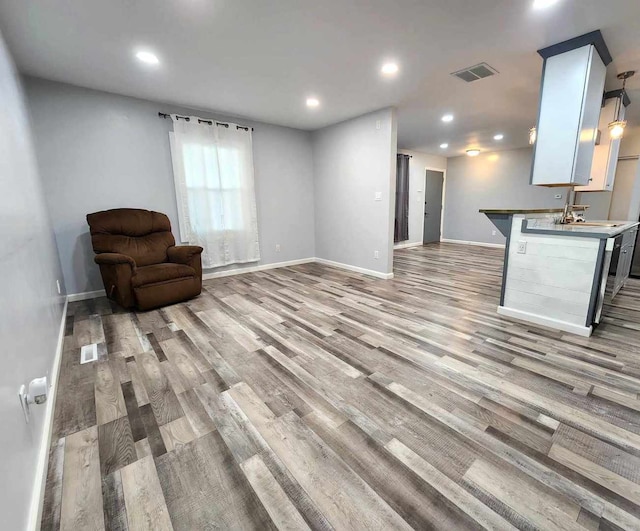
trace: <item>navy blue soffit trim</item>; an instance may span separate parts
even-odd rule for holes
[[[612,62],[612,58],[600,30],[596,30],[591,32],[562,42],[542,49],[538,50],[538,54],[544,59],[588,45],[594,45],[605,66]]]
[[[614,90],[605,92],[603,100],[620,97],[620,95],[623,95],[623,104],[626,108],[631,102],[630,98],[625,90],[623,94],[622,89],[618,89]]]

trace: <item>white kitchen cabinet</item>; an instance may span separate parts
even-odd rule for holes
[[[616,119],[615,113],[618,98],[610,98],[605,101],[605,105],[602,108],[599,123],[599,129],[601,133],[600,144],[595,146],[590,178],[588,185],[576,187],[575,190],[579,192],[602,191],[612,191],[614,183],[617,165],[617,160],[619,152],[621,139],[612,139],[610,135],[608,124]],[[621,106],[621,112],[620,119],[624,119],[625,106]]]
[[[624,233],[622,240],[617,263],[616,273],[611,296],[614,297],[625,284],[629,277],[631,268],[636,239],[638,228],[635,227]]]
[[[531,180],[531,184],[546,186],[561,186],[588,185],[590,177],[605,81],[606,67],[593,43],[545,58],[543,78]]]

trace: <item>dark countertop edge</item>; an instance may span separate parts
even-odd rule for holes
[[[558,208],[554,209],[548,208],[546,209],[480,209],[479,212],[486,214],[516,214],[539,213],[559,213],[563,212],[564,208]]]
[[[527,228],[528,220],[524,219],[522,222],[521,232],[526,233],[567,236],[572,237],[581,237],[601,239],[606,239],[615,237],[638,225],[638,222],[629,226],[614,227],[610,227],[614,233],[592,232],[567,231],[539,228]]]

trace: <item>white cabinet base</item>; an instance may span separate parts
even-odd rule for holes
[[[552,329],[565,331],[571,333],[585,337],[591,336],[592,332],[592,327],[581,326],[564,321],[546,317],[536,314],[531,313],[502,306],[498,306],[497,313],[502,315],[523,321],[533,323],[539,325],[548,327]]]

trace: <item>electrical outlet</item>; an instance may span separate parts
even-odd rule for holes
[[[382,192],[375,192],[374,200],[377,201],[381,201],[382,199]]]
[[[280,244],[276,244],[275,246],[275,250],[276,252],[280,252],[281,251],[281,247]]]
[[[378,120],[376,122],[376,129],[379,130],[381,129],[381,122],[382,121]]]
[[[492,230],[492,236],[496,236],[497,233],[496,230]]]
[[[379,259],[379,251],[375,250],[377,251],[374,251],[374,259]]]
[[[60,295],[61,293],[61,285],[59,280],[56,280],[57,293]]]
[[[522,254],[526,254],[526,248],[527,242],[525,241],[518,241],[517,248],[517,253]]]

